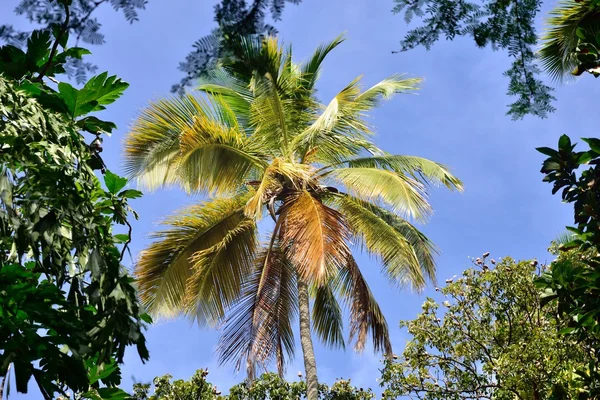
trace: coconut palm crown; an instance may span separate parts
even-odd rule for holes
[[[366,113],[394,94],[415,91],[420,80],[392,76],[366,90],[361,90],[359,77],[348,84],[327,104],[318,103],[315,87],[324,57],[344,40],[340,38],[318,48],[309,60],[300,66],[292,62],[292,51],[272,37],[261,39],[240,39],[238,61],[217,68],[201,81],[196,94],[156,101],[143,110],[124,143],[128,173],[149,189],[175,185],[207,199],[166,219],[164,229],[152,235],[155,240],[140,255],[135,267],[142,302],[156,317],[186,315],[202,324],[221,326],[220,360],[243,366],[252,374],[255,367],[275,362],[281,372],[294,351],[293,321],[297,318],[307,327],[310,297],[312,330],[327,345],[344,347],[342,305],[349,310],[349,342],[361,351],[370,335],[375,349],[391,355],[388,325],[352,253],[359,248],[379,260],[383,272],[392,282],[421,288],[435,276],[435,246],[408,220],[424,221],[431,211],[426,194],[430,184],[442,184],[453,190],[462,190],[461,183],[444,165],[419,157],[389,154],[374,145]]]

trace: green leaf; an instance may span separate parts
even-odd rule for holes
[[[144,314],[140,314],[139,316],[141,320],[149,324],[152,324],[152,319],[150,315],[146,313],[142,313]]]
[[[107,170],[104,176],[105,185],[110,193],[116,195],[120,190],[124,188],[128,180],[115,174],[108,170]]]
[[[576,36],[580,38],[581,39],[585,39],[586,36],[585,31],[582,27],[578,27],[576,30]]]
[[[111,133],[113,129],[116,129],[116,125],[112,122],[104,121],[94,116],[89,116],[77,121],[77,126],[81,129],[90,133],[95,134],[101,133],[103,132],[107,133]]]
[[[27,49],[26,58],[28,67],[31,72],[37,72],[40,67],[41,67],[48,61],[50,53],[50,45],[51,43],[49,31],[45,31],[35,30],[31,35],[27,42]]]
[[[545,155],[552,157],[558,157],[558,152],[555,150],[548,147],[539,147],[535,149],[537,150],[537,151]]]
[[[570,151],[572,150],[571,146],[571,142],[569,137],[568,136],[563,134],[561,137],[560,137],[558,146],[560,150],[566,151]]]
[[[99,111],[105,109],[104,105],[110,104],[120,97],[129,84],[114,76],[108,77],[108,73],[104,72],[88,81],[84,87],[80,90],[73,88],[70,84],[62,82],[58,85],[59,91],[59,95],[65,102],[69,109],[69,114],[74,118],[88,113],[92,111]]]
[[[115,243],[121,244],[127,242],[129,239],[129,235],[127,234],[115,234],[113,236]]]
[[[129,189],[119,193],[118,196],[127,198],[128,199],[134,199],[139,198],[143,196],[143,194],[141,191],[133,189]]]
[[[582,140],[588,144],[593,151],[599,154],[600,154],[600,139],[594,138],[582,138]]]

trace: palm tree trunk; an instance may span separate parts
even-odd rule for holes
[[[307,389],[307,400],[318,400],[318,383],[316,363],[311,335],[310,324],[309,302],[308,289],[307,284],[298,276],[298,286],[300,334],[302,350],[303,351]]]

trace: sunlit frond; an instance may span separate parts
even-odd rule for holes
[[[182,183],[189,192],[206,192],[219,195],[235,192],[244,182],[252,172],[257,173],[263,171],[267,163],[260,158],[260,153],[254,144],[239,129],[222,124],[218,119],[199,114],[193,118],[193,124],[180,134],[180,158],[178,164],[178,173]]]
[[[428,279],[434,281],[436,268],[434,258],[438,252],[432,242],[412,225],[403,219],[384,209],[375,205],[364,202],[346,195],[336,197],[334,202],[338,210],[343,214],[354,237],[362,243],[366,251],[378,257],[382,261],[384,273],[393,281],[402,285],[409,284],[417,290],[423,288]]]
[[[312,89],[319,77],[322,63],[328,54],[335,48],[345,40],[344,35],[340,35],[330,42],[319,46],[315,51],[308,61],[303,64],[301,68],[301,74],[303,82],[302,85],[308,89]]]
[[[278,221],[280,225],[279,235],[282,246],[286,252],[287,257],[297,269],[299,274],[305,281],[319,285],[327,282],[344,262],[349,251],[346,242],[348,231],[341,214],[325,205],[305,190],[287,197],[281,209]]]
[[[178,315],[184,311],[184,296],[188,280],[193,274],[193,265],[190,259],[197,253],[210,248],[222,242],[225,237],[247,220],[243,212],[245,204],[249,196],[245,194],[229,199],[219,199],[190,207],[169,218],[163,223],[170,228],[153,234],[154,242],[147,248],[141,252],[135,266],[135,274],[137,278],[141,300],[150,313],[158,317],[168,317]],[[231,286],[239,280],[239,276],[225,276],[219,288],[232,291]],[[242,267],[238,256],[231,254],[232,262],[236,262],[238,269],[230,268],[223,273],[231,275],[240,274]],[[216,316],[213,315],[210,322],[214,322]]]
[[[150,189],[169,184],[177,184],[189,191],[205,191],[221,194],[236,191],[250,171],[264,168],[265,162],[260,158],[252,144],[240,130],[234,111],[219,97],[203,100],[190,95],[158,101],[146,108],[133,126],[125,142],[125,152],[126,168],[129,175],[137,178],[142,185]]]
[[[540,60],[544,68],[554,80],[560,81],[566,77],[579,63],[575,54],[577,45],[579,41],[577,34],[577,29],[580,28],[590,31],[586,33],[593,37],[600,31],[600,21],[598,21],[598,12],[595,8],[590,6],[590,1],[563,0],[550,12],[551,16],[548,20],[548,26],[547,30],[542,38],[542,45],[539,51]]]
[[[389,100],[396,94],[418,90],[419,86],[423,79],[419,78],[404,78],[404,75],[394,75],[387,78],[361,93],[356,99],[357,107],[361,108],[366,111],[371,109],[377,106],[381,100]]]
[[[350,168],[374,168],[391,170],[411,177],[424,183],[442,184],[452,190],[463,191],[462,182],[449,172],[449,168],[444,165],[421,157],[398,155],[384,155],[380,156],[363,157],[346,160],[336,164],[323,167],[321,171],[337,166],[346,164]]]
[[[381,201],[390,206],[394,211],[417,220],[425,220],[431,211],[425,192],[425,185],[405,175],[391,171],[364,167],[355,168],[339,168],[327,172],[326,176],[342,183],[351,194],[363,200],[371,202],[377,202]]]
[[[387,322],[380,308],[364,278],[354,258],[350,255],[345,266],[340,272],[338,279],[340,286],[340,292],[346,300],[350,308],[350,333],[349,342],[356,340],[354,347],[356,351],[362,351],[364,348],[370,330],[375,352],[382,352],[388,356],[392,354],[392,349],[389,336],[389,331]]]
[[[241,292],[242,284],[251,272],[257,248],[257,231],[255,221],[244,218],[238,224],[231,228],[214,244],[207,248],[196,252],[190,257],[189,261],[192,266],[192,273],[186,283],[186,288],[183,303],[184,312],[200,323],[208,322],[213,326],[223,318],[228,308],[236,302]]]
[[[314,301],[312,311],[313,329],[323,343],[328,345],[333,348],[338,347],[345,348],[343,336],[343,327],[342,312],[332,288],[333,283],[328,283],[323,285],[313,288]]]
[[[285,357],[294,357],[294,341],[292,324],[298,313],[297,292],[295,272],[292,266],[286,261],[277,241],[273,241],[270,246],[265,247],[256,259],[254,269],[251,276],[243,285],[242,294],[224,324],[218,349],[220,362],[236,362],[238,369],[244,365],[265,367],[268,362],[276,361],[281,374],[285,363]]]
[[[244,82],[237,78],[228,70],[222,67],[218,67],[206,73],[200,80],[195,90],[222,98],[224,103],[226,103],[234,113],[239,122],[242,127],[247,127],[250,113],[250,105],[254,96],[250,90],[248,83]]]

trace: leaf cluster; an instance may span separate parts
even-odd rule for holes
[[[0,376],[5,376],[12,363],[18,392],[27,392],[27,384],[33,376],[45,398],[49,399],[69,389],[91,398],[119,398],[124,392],[112,387],[120,382],[118,363],[122,363],[126,346],[136,345],[142,360],[149,358],[143,334],[144,321],[151,321],[142,312],[138,304],[132,278],[124,271],[120,261],[132,234],[113,234],[114,224],[130,226],[127,220],[131,210],[126,202],[141,195],[137,190],[124,190],[127,180],[107,171],[104,178],[105,190],[94,173],[94,169],[103,169],[101,135],[113,129],[114,124],[87,114],[103,108],[117,99],[127,85],[116,78],[101,74],[79,90],[60,82],[56,91],[47,85],[46,80],[63,71],[65,53],[72,54],[56,36],[53,45],[47,32],[33,32],[26,53],[8,44],[0,49],[0,247]],[[87,144],[86,131],[94,134],[92,144]],[[85,50],[77,50],[77,54],[86,54]]]
[[[586,369],[579,371],[579,376],[586,384],[585,398],[596,398],[600,392],[598,388],[600,381],[600,316],[599,312],[600,306],[600,258],[599,254],[600,244],[599,214],[600,210],[600,140],[595,138],[582,139],[590,148],[585,151],[575,151],[576,144],[572,143],[568,136],[564,135],[559,140],[558,149],[538,148],[540,152],[548,156],[542,167],[545,181],[553,184],[553,194],[561,191],[562,200],[573,205],[575,227],[567,227],[572,236],[558,247],[559,256],[551,265],[551,269],[542,276],[538,283],[539,287],[543,290],[546,301],[557,300],[560,313],[568,325],[563,332],[579,340],[583,346],[590,348],[594,357]]]
[[[437,289],[445,299],[441,304],[430,298],[423,304],[421,313],[414,320],[402,321],[400,325],[407,330],[411,337],[399,359],[387,361],[382,376],[381,385],[385,388],[384,399],[407,395],[422,399],[578,399],[578,388],[572,386],[572,375],[575,370],[584,367],[588,359],[586,352],[574,341],[558,333],[563,324],[557,317],[556,304],[542,303],[534,281],[539,273],[536,269],[537,262],[516,262],[508,257],[498,263],[485,257],[474,261],[475,267],[463,272],[462,277],[449,279],[445,287]]]
[[[434,43],[442,39],[452,40],[458,36],[471,36],[478,47],[492,46],[492,48],[505,50],[513,60],[511,67],[503,74],[509,78],[508,94],[517,97],[516,101],[510,105],[507,114],[514,119],[520,119],[529,114],[544,118],[549,113],[555,110],[551,103],[555,100],[552,94],[553,89],[545,84],[539,77],[540,72],[533,49],[537,43],[537,35],[535,29],[535,18],[542,4],[540,0],[485,0],[481,2],[471,2],[463,0],[395,0],[394,13],[403,13],[407,24],[415,17],[422,19],[422,25],[409,31],[401,42],[401,51],[406,51],[422,45],[429,50]]]

